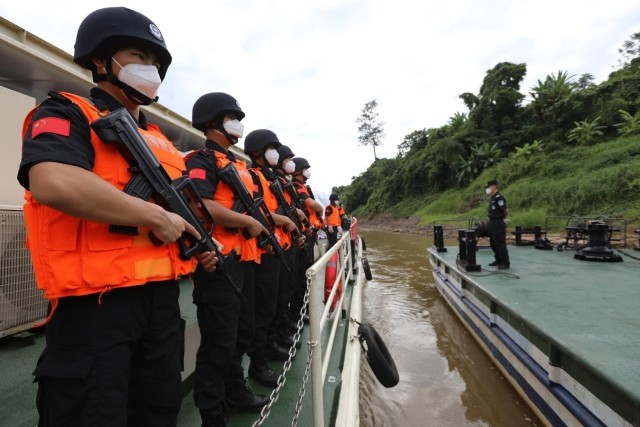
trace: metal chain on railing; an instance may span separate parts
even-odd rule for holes
[[[270,395],[269,403],[262,408],[260,416],[252,425],[252,427],[261,426],[269,416],[272,407],[278,399],[280,391],[286,381],[286,374],[291,369],[292,361],[297,352],[296,346],[300,339],[302,330],[304,326],[304,317],[306,316],[312,279],[312,276],[307,278],[306,290],[303,299],[303,304],[300,313],[300,317],[297,323],[297,329],[294,335],[294,340],[293,344],[289,350],[289,355],[288,360],[284,363],[282,374],[278,377],[277,386]],[[310,366],[313,349],[318,343],[308,342],[309,348],[309,355],[300,393],[304,396],[305,383],[308,381],[308,371]],[[292,423],[297,421],[301,405],[302,396],[296,406],[296,411]]]
[[[302,405],[306,390],[305,386],[309,378],[309,374],[311,367],[312,358],[314,350],[318,343],[317,341],[309,341],[308,344],[309,349],[309,353],[302,381],[302,385],[300,389],[298,399],[296,405],[294,416],[292,420],[292,427],[296,427],[297,425],[299,416],[302,409]]]

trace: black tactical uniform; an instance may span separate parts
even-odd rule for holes
[[[498,191],[491,196],[488,209],[490,245],[494,253],[495,262],[490,265],[496,265],[500,268],[508,268],[510,264],[509,256],[506,244],[506,226],[505,222],[507,209],[507,202],[503,195]],[[496,181],[490,181],[488,185],[497,185]]]

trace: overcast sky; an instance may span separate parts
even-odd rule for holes
[[[60,2],[0,0],[0,15],[71,54],[81,19],[97,8],[123,4],[146,15],[158,25],[174,58],[159,93],[160,103],[190,120],[192,103],[204,93],[221,90],[237,98],[245,114],[245,133],[258,128],[270,128],[296,155],[307,158],[312,166],[310,183],[318,190],[328,193],[333,186],[350,184],[352,177],[364,172],[373,160],[373,149],[358,145],[357,120],[365,103],[376,98],[380,120],[384,122],[386,137],[377,151],[378,157],[395,157],[404,136],[418,129],[443,127],[456,112],[468,113],[458,95],[465,92],[478,93],[486,72],[500,62],[526,63],[528,72],[520,91],[527,95],[536,82],[561,70],[577,77],[589,72],[599,84],[618,66],[620,46],[640,29],[640,4],[639,0],[579,1],[458,0],[440,1],[394,0],[325,0],[314,2],[304,0],[162,1],[69,1]]]

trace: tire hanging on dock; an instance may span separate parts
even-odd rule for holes
[[[364,252],[366,252],[366,243],[363,237],[359,237],[361,238],[363,255],[362,258],[362,262],[363,270],[365,277],[368,281],[372,280],[372,275],[368,261]]]
[[[365,354],[372,371],[378,380],[384,387],[389,388],[393,387],[399,383],[399,375],[394,361],[382,339],[373,326],[369,324],[361,323],[358,329],[358,337],[361,344],[366,343]]]
[[[363,269],[365,277],[368,281],[372,280],[372,275],[368,261],[366,257],[363,257],[362,259]]]

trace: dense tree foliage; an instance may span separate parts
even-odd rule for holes
[[[352,179],[350,185],[339,188],[349,211],[363,213],[379,213],[390,212],[407,198],[428,198],[450,189],[463,188],[482,175],[487,168],[504,171],[504,180],[535,166],[526,161],[534,156],[552,156],[569,147],[586,147],[621,136],[631,137],[640,135],[640,33],[636,33],[618,50],[622,58],[607,80],[597,85],[593,83],[593,75],[585,74],[577,78],[563,70],[550,74],[527,91],[531,100],[525,105],[521,85],[527,71],[526,65],[502,62],[486,72],[478,93],[463,93],[459,95],[467,108],[468,112],[455,112],[446,125],[436,128],[416,130],[406,136],[398,145],[398,156],[394,159],[376,159],[367,171]],[[371,114],[377,105],[376,100],[366,103],[360,123],[376,122],[376,117]]]

